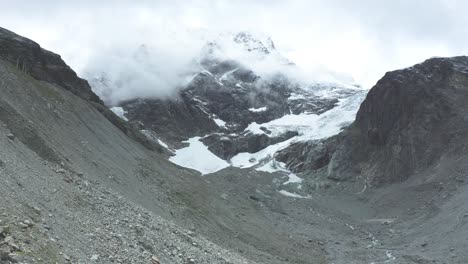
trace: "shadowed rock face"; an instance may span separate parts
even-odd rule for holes
[[[300,173],[308,172],[320,170],[328,165],[334,153],[341,138],[338,136],[334,136],[323,140],[305,142],[297,142],[292,144],[286,148],[281,150],[276,154],[275,159],[278,161],[285,163],[286,167],[293,172]]]
[[[328,166],[328,177],[337,180],[345,180],[358,175],[363,176],[369,184],[378,186],[383,184],[403,181],[413,174],[437,164],[441,157],[464,154],[468,153],[468,57],[455,57],[453,58],[434,58],[409,68],[388,73],[372,88],[361,106],[354,123],[344,132],[344,136]]]
[[[240,153],[246,152],[251,153],[255,153],[269,146],[289,139],[298,135],[298,131],[289,131],[276,137],[271,137],[265,134],[243,133],[239,135],[228,135],[216,133],[205,137],[201,140],[206,146],[207,144],[209,150],[222,159],[228,160]]]
[[[45,81],[59,85],[86,100],[96,102],[102,104],[102,102],[97,95],[92,92],[91,88],[86,80],[79,78],[75,72],[62,60],[60,56],[56,54],[41,48],[40,45],[35,42],[25,38],[5,29],[0,28],[0,58],[10,62],[15,65],[19,69],[30,74],[30,75],[39,80]]]

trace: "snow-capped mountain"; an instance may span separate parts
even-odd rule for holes
[[[388,72],[369,92],[360,106],[353,123],[335,136],[354,116],[363,91],[352,85],[298,82],[285,71],[267,76],[239,60],[218,58],[206,67],[200,64],[192,70],[196,75],[177,91],[178,99],[139,99],[112,106],[113,113],[81,78],[56,54],[46,50],[36,43],[0,27],[0,194],[0,263],[69,263],[225,263],[239,264],[336,263],[443,263],[466,264],[468,243],[468,119],[468,57],[433,58],[409,68]],[[100,80],[112,95],[117,74],[110,72]],[[168,160],[203,173],[218,172],[200,179],[194,171],[171,164]],[[137,80],[136,71],[128,71],[120,80]],[[152,74],[154,63],[141,64],[145,74]],[[152,63],[152,51],[136,59]]]
[[[293,144],[326,138],[338,133],[353,120],[358,107],[364,96],[366,90],[347,80],[334,83],[320,81],[307,83],[297,77],[298,67],[279,52],[271,39],[259,40],[251,34],[243,32],[231,35],[227,42],[225,37],[210,41],[202,48],[199,57],[194,58],[190,80],[183,86],[178,88],[176,96],[171,99],[138,98],[122,102],[113,109],[119,116],[136,124],[153,139],[166,145],[174,155],[169,159],[174,163],[197,170],[203,174],[212,173],[226,167],[253,168],[264,171],[288,171],[284,164],[275,160],[275,154]],[[109,87],[109,82],[104,75],[99,79],[95,79],[94,85]],[[152,56],[145,48],[145,56]]]

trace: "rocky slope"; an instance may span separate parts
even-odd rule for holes
[[[20,70],[30,74],[36,79],[54,83],[61,86],[84,99],[102,104],[101,99],[92,92],[91,88],[86,81],[78,77],[74,71],[64,63],[60,56],[49,51],[43,49],[36,43],[28,39],[22,37],[6,29],[0,28],[0,57],[4,60],[8,61],[14,65]]]
[[[226,239],[225,233],[231,229],[234,216],[228,216],[223,219],[212,218],[215,212],[225,211],[220,192],[210,187],[205,180],[198,178],[191,172],[180,168],[167,161],[164,155],[149,150],[126,135],[96,108],[96,104],[79,97],[66,88],[55,83],[39,80],[16,65],[0,58],[0,172],[2,200],[0,204],[0,263],[26,262],[31,263],[270,263],[282,263],[284,258],[295,253],[286,253],[279,257],[254,246],[244,239]],[[13,43],[18,47],[23,48],[24,39],[9,32],[4,43]],[[288,245],[264,243],[260,233],[252,233],[251,237],[265,245],[288,248]],[[310,256],[324,259],[314,246],[309,246]],[[204,232],[214,234],[210,240],[202,236]],[[280,236],[273,235],[268,238],[280,242]],[[251,256],[246,258],[240,255],[241,251]],[[219,200],[217,205],[206,202]],[[250,211],[254,218],[261,216]],[[247,196],[240,201],[249,201]],[[248,203],[244,208],[253,208]],[[224,247],[237,248],[231,251]]]
[[[79,78],[75,72],[63,61],[59,55],[41,48],[38,44],[28,39],[0,27],[0,58],[13,64],[19,70],[30,75],[38,80],[55,84],[71,92],[81,98],[90,102],[114,124],[129,136],[149,148],[155,150],[164,151],[159,145],[149,140],[130,124],[123,122],[104,105],[101,99],[92,91],[91,87],[86,80]]]

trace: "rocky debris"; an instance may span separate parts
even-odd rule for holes
[[[76,189],[80,194],[77,199],[85,206],[79,209],[84,210],[84,214],[77,211],[63,212],[56,212],[60,215],[47,214],[42,216],[31,206],[23,207],[19,205],[11,204],[12,208],[7,210],[17,212],[20,214],[5,214],[0,207],[0,263],[32,263],[36,262],[51,263],[148,263],[154,264],[165,263],[235,263],[243,264],[251,263],[235,253],[225,250],[191,231],[186,230],[151,213],[96,183],[92,185],[86,185],[84,180],[78,179],[75,183]],[[36,223],[30,219],[22,219],[19,215],[32,213],[43,223]],[[62,224],[56,222],[68,219],[74,223],[64,230]],[[52,230],[48,224],[55,225]],[[72,250],[71,244],[75,245]]]
[[[49,145],[47,142],[48,141],[44,134],[40,133],[36,124],[32,120],[24,118],[18,111],[7,102],[0,98],[0,121],[4,123],[8,128],[13,136],[15,140],[17,139],[47,161],[59,163],[61,159],[53,149]]]
[[[29,220],[25,220],[20,222],[19,221],[18,226],[24,229],[30,228],[33,227],[34,224]]]
[[[195,237],[192,231],[187,231],[178,226],[166,221],[136,205],[129,203],[122,197],[98,185],[83,186],[81,182],[77,182],[86,200],[94,205],[89,208],[89,218],[77,219],[76,224],[77,228],[86,227],[93,232],[83,234],[92,248],[99,248],[103,251],[96,252],[85,258],[76,255],[78,259],[88,259],[97,263],[150,263],[154,264],[165,263],[196,263],[197,258],[202,263],[222,263],[229,261],[236,263],[248,263],[237,255],[234,260],[231,253],[219,248],[212,243],[200,237]],[[92,221],[96,209],[102,216],[102,223]],[[93,244],[106,245],[104,249]],[[213,252],[224,252],[218,255]],[[165,239],[155,239],[161,237]],[[213,254],[205,254],[208,252]]]
[[[11,227],[9,226],[4,226],[0,227],[0,263],[14,263],[18,262],[19,258],[18,259],[17,253],[21,252],[22,248],[18,245],[11,233]]]
[[[16,137],[12,134],[8,134],[7,137],[8,139],[13,141]]]
[[[160,261],[158,257],[153,255],[152,257],[151,255],[151,264],[160,264]]]

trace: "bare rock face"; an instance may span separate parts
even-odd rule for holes
[[[365,178],[370,185],[376,186],[403,181],[412,175],[438,163],[443,156],[454,157],[468,153],[468,57],[456,57],[452,58],[434,58],[409,68],[388,73],[372,88],[361,106],[354,123],[344,132],[343,137],[328,165],[328,177],[335,180],[346,180],[359,175]]]
[[[305,142],[296,142],[278,152],[275,157],[276,160],[284,163],[289,170],[296,173],[303,173],[316,171],[326,167],[329,163],[334,153],[341,138],[338,136],[334,136],[324,140],[320,140]]]
[[[298,135],[298,131],[290,131],[275,137],[271,137],[266,134],[260,134],[246,133],[230,135],[226,135],[217,133],[204,137],[201,141],[206,145],[207,145],[209,150],[222,159],[229,160],[236,155],[244,152],[255,153],[269,146],[289,139]]]

